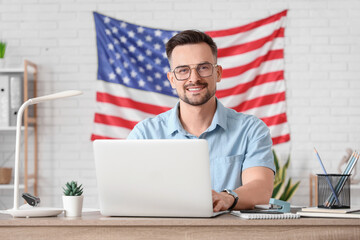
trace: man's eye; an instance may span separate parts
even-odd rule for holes
[[[203,65],[199,65],[198,68],[200,71],[205,71],[210,69],[210,65],[209,64],[205,64]]]
[[[187,68],[179,68],[179,70],[178,68],[176,72],[180,74],[183,74],[188,73],[189,69]]]

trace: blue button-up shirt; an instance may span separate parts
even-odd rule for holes
[[[212,187],[215,191],[219,192],[226,188],[229,189],[235,189],[242,185],[242,171],[250,167],[261,166],[270,168],[275,172],[274,160],[271,149],[272,143],[268,127],[259,119],[254,116],[240,113],[225,107],[217,99],[217,108],[211,124],[207,130],[198,137],[189,133],[183,128],[178,116],[179,102],[174,108],[155,117],[146,119],[137,124],[127,138],[130,139],[207,139],[209,147],[210,164]]]

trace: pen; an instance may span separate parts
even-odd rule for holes
[[[331,183],[325,168],[319,155],[316,149],[315,148],[314,146],[314,150],[316,154],[317,158],[319,161],[324,173],[328,183],[330,187],[332,192],[333,192],[335,198],[338,204],[340,205],[340,203],[336,193]]]

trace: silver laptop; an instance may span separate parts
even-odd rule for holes
[[[97,182],[99,194],[100,211],[103,216],[137,216],[160,217],[212,217],[213,215],[208,145],[206,140],[97,140],[93,142]]]

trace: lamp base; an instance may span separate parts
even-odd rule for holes
[[[27,209],[10,209],[2,211],[0,213],[6,214],[10,214],[14,217],[22,218],[21,217],[25,218],[34,217],[53,217],[58,215],[62,213],[63,211],[64,210],[60,208],[40,207],[33,207],[35,208]]]

